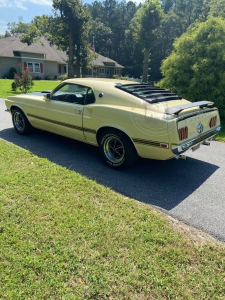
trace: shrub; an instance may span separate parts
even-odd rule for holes
[[[37,80],[41,80],[42,78],[40,76],[36,76],[32,79]]]
[[[29,68],[22,69],[21,63],[20,65],[19,63],[19,67],[21,75],[20,77],[18,74],[14,74],[14,81],[17,89],[18,88],[22,93],[26,93],[30,90],[34,83],[33,82],[33,77],[31,76]]]
[[[177,92],[186,99],[191,101],[208,100],[213,101],[220,112],[220,116],[225,120],[225,75],[224,71],[225,67],[225,20],[221,18],[214,18],[210,17],[204,22],[197,22],[190,26],[186,32],[176,40],[173,46],[175,48],[170,55],[163,61],[161,69],[164,78],[159,82],[159,86]]]
[[[17,86],[15,82],[16,81],[12,82],[11,86],[12,90],[12,91],[16,91],[17,90]]]
[[[57,75],[54,75],[54,80],[57,80],[58,79]]]
[[[112,78],[115,79],[121,79],[121,76],[117,75],[113,75]]]
[[[18,73],[17,72],[17,70],[13,67],[11,67],[8,74],[8,79],[14,79],[14,74]]]
[[[68,74],[63,74],[65,75],[60,75],[58,79],[61,81],[63,81],[67,79],[68,79]]]
[[[52,79],[51,76],[47,75],[46,75],[44,79],[47,80],[51,80]]]

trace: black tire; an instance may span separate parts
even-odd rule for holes
[[[137,159],[138,156],[135,148],[130,139],[123,133],[119,131],[112,129],[106,129],[101,135],[99,141],[99,145],[100,153],[102,157],[104,162],[110,167],[117,170],[122,169],[129,167],[135,163]]]
[[[31,124],[29,122],[27,118],[23,112],[19,109],[17,108],[13,110],[12,115],[12,122],[15,129],[17,133],[22,135],[26,135],[32,132],[33,128]]]

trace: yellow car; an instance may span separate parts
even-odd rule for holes
[[[209,146],[209,141],[220,129],[220,118],[217,108],[211,107],[214,103],[209,101],[190,102],[173,93],[151,85],[138,83],[130,81],[106,79],[80,78],[82,79],[69,79],[64,81],[52,91],[44,91],[40,93],[23,94],[15,96],[9,96],[5,101],[7,109],[12,115],[12,121],[17,134],[28,134],[35,128],[51,132],[94,145],[99,147],[101,156],[107,165],[115,169],[121,169],[134,164],[138,156],[145,158],[163,160],[174,158],[186,158],[182,154],[189,149],[196,150],[201,144]]]

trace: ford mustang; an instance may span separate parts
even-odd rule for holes
[[[64,81],[52,91],[46,91],[10,96],[5,100],[6,107],[12,116],[12,122],[17,133],[23,135],[31,133],[34,128],[41,129],[97,146],[105,163],[112,168],[121,169],[133,165],[138,157],[163,160],[174,158],[185,158],[183,153],[189,149],[196,150],[202,145],[210,145],[209,141],[220,129],[220,118],[217,108],[213,107],[213,102],[207,101],[190,102],[172,92],[147,84],[121,80],[107,79],[79,78],[81,79],[69,79]]]

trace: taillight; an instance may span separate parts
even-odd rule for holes
[[[179,139],[181,141],[188,138],[188,127],[187,126],[182,128],[181,127],[178,131]]]
[[[215,126],[216,126],[217,120],[217,116],[215,116],[211,118],[209,123],[209,127],[211,128]]]

